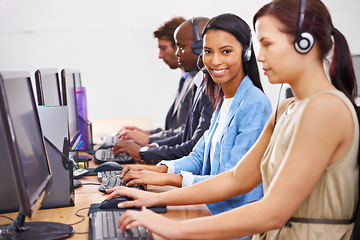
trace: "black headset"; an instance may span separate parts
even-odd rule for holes
[[[197,64],[197,68],[205,73],[207,73],[207,70],[205,66],[202,68],[200,66],[200,62],[202,61],[203,55],[204,52],[202,51],[198,57]]]
[[[248,62],[251,58],[252,53],[251,52],[252,36],[250,27],[247,25],[249,32],[249,42],[248,46],[244,46],[242,53],[242,62],[244,63]],[[206,71],[206,67],[205,67],[201,69],[199,65],[200,65],[200,62],[203,56],[202,45],[202,40],[198,40],[199,41],[201,41],[201,49],[198,49],[194,50],[194,45],[198,44],[199,43],[195,43],[196,39],[194,42],[193,40],[192,47],[193,51],[198,54],[197,51],[199,51],[199,56],[197,62],[197,66],[199,70]],[[193,19],[192,18],[193,27],[195,36],[196,36],[195,32],[194,23]],[[196,28],[196,34],[197,33],[197,26]],[[196,20],[195,22],[195,27],[196,25]],[[197,35],[199,39],[199,37],[198,34]]]
[[[249,42],[248,46],[244,46],[242,54],[242,62],[244,63],[248,62],[251,58],[251,53],[252,55],[251,50],[252,39],[251,30],[250,28],[247,24],[247,26],[249,30]]]
[[[305,54],[309,52],[312,48],[314,44],[314,39],[313,35],[309,32],[302,32],[302,27],[304,19],[305,11],[306,0],[301,0],[300,10],[297,28],[296,32],[296,36],[294,44],[296,51],[302,54]]]
[[[203,49],[203,42],[199,35],[197,26],[196,19],[194,18],[192,18],[191,21],[195,38],[195,39],[192,43],[192,49],[195,54],[200,55],[202,53]]]

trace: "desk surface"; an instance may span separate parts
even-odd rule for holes
[[[77,224],[73,225],[75,232],[69,239],[78,239],[76,240],[88,239],[88,227],[89,219],[87,215],[89,206],[93,203],[101,202],[105,199],[105,194],[99,193],[97,185],[84,185],[75,190],[75,206],[71,207],[48,209],[44,209],[37,211],[35,215],[31,220],[27,219],[26,221],[43,221],[58,222],[68,224],[76,223],[83,218],[76,216],[76,212],[81,209],[77,214],[85,217],[85,220]],[[206,206],[207,205],[192,205],[188,206],[169,206],[167,212],[164,216],[177,220],[194,218],[198,217],[212,215]],[[100,183],[96,176],[88,176],[81,179],[82,183]],[[166,191],[172,189],[171,187],[163,187],[149,186],[149,191]],[[4,218],[0,218],[0,224],[7,224],[12,222]],[[14,213],[0,214],[10,217],[14,219],[18,213]],[[154,239],[162,239],[159,237],[154,235]]]
[[[38,210],[32,219],[26,221],[41,221],[58,222],[68,224],[75,223],[83,219],[75,215],[77,214],[85,217],[85,220],[77,224],[73,225],[75,232],[69,239],[74,239],[79,240],[88,239],[88,227],[89,219],[87,216],[89,206],[93,203],[97,203],[103,201],[106,195],[101,193],[98,190],[99,185],[83,185],[75,190],[75,206],[71,207]],[[212,215],[206,206],[207,205],[192,205],[188,206],[169,206],[167,212],[164,216],[177,220],[194,218],[198,217]],[[151,122],[149,123],[149,119],[135,119],[137,120],[128,119],[127,121],[115,120],[111,120],[112,123],[118,123],[128,125],[136,125],[140,127],[146,126],[151,127]],[[96,176],[87,176],[79,180],[85,183],[100,183]],[[107,129],[111,131],[109,121],[103,120],[105,121],[97,121],[96,124],[99,128],[97,129]],[[148,190],[153,191],[167,191],[173,189],[173,187],[165,186],[164,187],[148,186]],[[11,221],[4,218],[0,218],[0,225],[11,223]],[[14,212],[15,213],[0,214],[14,219],[18,213]],[[90,162],[90,167],[95,167],[96,163],[92,159]],[[154,235],[154,239],[162,239],[159,237]]]

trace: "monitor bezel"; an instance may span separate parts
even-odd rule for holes
[[[46,104],[44,95],[43,84],[43,76],[46,75],[55,75],[56,79],[57,93],[58,98],[59,106],[63,105],[61,93],[60,84],[59,73],[57,68],[47,68],[43,69],[37,69],[35,72],[35,80],[36,90],[37,94],[38,106],[50,106],[52,105]]]
[[[82,87],[82,83],[80,70],[74,69],[63,69],[63,71],[68,72],[72,72],[74,75],[75,88],[80,87]],[[78,82],[76,76],[76,74],[78,77]]]
[[[77,70],[67,69],[62,69],[61,72],[61,80],[63,103],[64,106],[68,106],[67,99],[67,94],[68,94],[67,90],[67,86],[66,82],[67,80],[66,76],[67,74],[71,74],[74,88],[74,98],[75,104],[74,109],[75,107],[76,123],[76,132],[71,137],[70,130],[70,122],[69,125],[69,142],[71,147],[79,136],[80,132],[79,128],[78,115],[77,103],[76,92],[75,78],[74,75],[76,71]],[[70,114],[68,114],[69,119],[70,118]]]
[[[2,72],[0,75],[0,100],[0,111],[2,112],[1,116],[3,120],[5,134],[7,137],[6,142],[10,157],[10,164],[12,169],[20,206],[20,210],[22,214],[29,217],[40,208],[41,204],[52,178],[50,166],[42,131],[38,114],[31,82],[30,76],[28,72]],[[23,78],[27,84],[30,96],[36,122],[41,141],[41,147],[44,152],[47,164],[46,163],[48,175],[40,185],[34,195],[34,200],[32,203],[26,188],[20,156],[18,149],[18,145],[13,127],[14,127],[9,110],[9,106],[6,94],[4,82],[19,78]]]

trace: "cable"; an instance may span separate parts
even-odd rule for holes
[[[279,104],[281,91],[283,86],[283,85],[282,83],[279,91],[277,105],[275,111],[274,127],[274,129],[277,121],[277,115]]]
[[[89,209],[89,207],[85,207],[87,208],[82,208],[76,211],[75,215],[80,218],[82,219],[74,223],[70,224],[67,225],[72,225],[70,226],[78,224],[84,221],[86,217],[87,216],[81,215],[78,213],[83,210]],[[0,215],[0,217],[6,218],[7,219],[13,222],[15,220],[11,218],[3,215]],[[74,234],[88,234],[88,232],[74,232]]]
[[[89,209],[89,207],[85,207],[85,208],[78,209],[75,214],[78,217],[82,219],[74,223],[68,225],[75,225],[80,223],[84,221],[86,217],[87,216],[81,215],[79,213],[80,211]],[[88,232],[74,232],[74,234],[88,234]]]
[[[102,185],[99,183],[82,183],[82,185]]]
[[[76,225],[76,224],[80,223],[85,220],[85,216],[84,215],[80,215],[77,213],[83,210],[89,209],[89,207],[85,207],[85,208],[78,209],[75,214],[76,216],[82,218],[82,219],[74,223],[70,224],[67,225]]]
[[[11,221],[13,221],[15,220],[11,218],[3,215],[0,215],[0,217],[6,218],[7,219]]]

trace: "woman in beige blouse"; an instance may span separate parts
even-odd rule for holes
[[[357,160],[359,136],[359,128],[354,106],[354,99],[356,95],[356,84],[350,53],[344,36],[334,27],[329,12],[320,0],[274,0],[259,10],[253,20],[260,46],[258,61],[262,63],[264,72],[272,84],[288,83],[292,89],[294,97],[281,102],[265,127],[257,142],[233,169],[195,185],[162,193],[153,193],[125,188],[113,189],[108,199],[116,195],[126,195],[135,199],[118,205],[120,207],[165,205],[180,205],[206,203],[221,201],[249,191],[262,182],[264,189],[264,197],[258,201],[214,216],[182,221],[175,221],[156,214],[144,208],[141,212],[129,211],[119,220],[119,227],[124,230],[140,225],[165,238],[178,239],[225,239],[253,235],[253,239],[327,239],[349,239],[353,228],[352,220],[357,202],[358,176]],[[324,64],[329,53],[333,56],[329,61],[329,71],[325,71]]]

